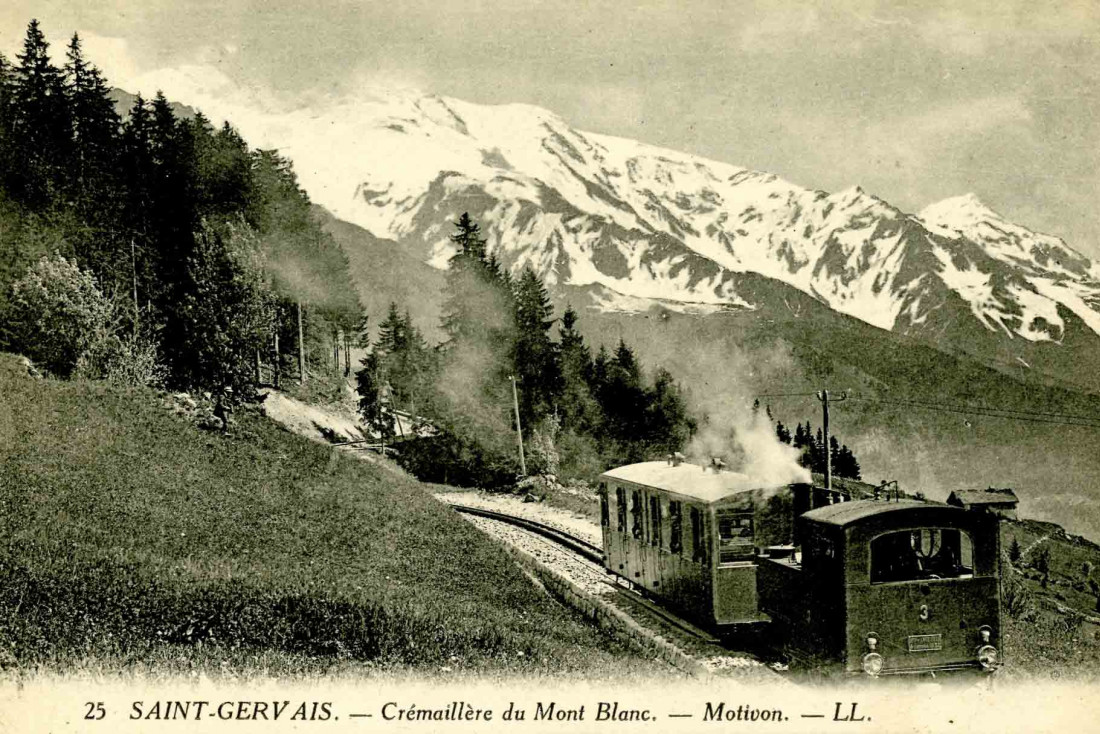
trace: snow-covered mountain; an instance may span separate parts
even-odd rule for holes
[[[760,304],[742,289],[745,274],[758,274],[809,294],[830,308],[884,329],[958,345],[1007,341],[1019,346],[1012,354],[1025,365],[1035,344],[1091,343],[1100,335],[1100,267],[1059,240],[1008,222],[970,195],[945,200],[912,215],[855,186],[833,194],[807,189],[769,174],[612,136],[578,131],[550,111],[526,105],[482,106],[448,98],[388,89],[284,113],[222,104],[212,111],[235,121],[249,139],[278,147],[293,159],[303,185],[313,199],[341,218],[441,269],[451,254],[451,222],[464,210],[480,223],[492,250],[514,270],[530,265],[552,285],[590,287],[602,308],[637,309],[651,302],[690,312],[757,308]]]
[[[985,329],[1030,341],[1062,341],[1066,326],[1060,306],[1100,334],[1100,267],[1059,240],[1010,224],[971,195],[942,201],[913,216],[856,187],[832,194],[803,188],[772,175],[611,136],[576,131],[549,111],[525,105],[483,106],[432,96],[403,95],[337,112],[341,125],[354,130],[362,157],[337,147],[327,168],[355,166],[356,187],[313,194],[324,206],[379,237],[396,241],[438,267],[444,267],[451,253],[449,220],[466,210],[482,225],[492,250],[515,269],[530,264],[552,284],[601,285],[625,297],[607,303],[630,303],[632,298],[655,299],[692,308],[750,308],[754,305],[739,292],[737,273],[759,273],[817,297],[831,308],[887,330],[921,331],[938,325],[940,309],[953,317],[962,303]],[[322,116],[314,128],[331,127]]]

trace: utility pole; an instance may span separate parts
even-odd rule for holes
[[[828,390],[822,390],[816,393],[816,397],[822,402],[823,410],[823,437],[826,466],[825,474],[826,490],[831,493],[832,487],[832,479],[831,452],[829,428],[829,404],[830,396]],[[834,398],[835,403],[847,399],[847,392],[845,392],[838,398]]]
[[[281,360],[279,345],[279,336],[278,327],[277,327],[274,334],[274,353],[273,376],[273,386],[277,391],[279,388],[279,382],[281,366],[280,364]]]
[[[510,375],[509,378],[512,384],[513,399],[516,423],[520,462],[521,466],[521,474],[526,477],[526,472],[522,432],[520,420],[520,415],[518,401],[518,394],[516,384],[516,379],[514,375]]]
[[[303,384],[305,380],[305,363],[304,344],[302,318],[302,308],[300,299],[297,303],[297,315],[298,337],[299,355],[298,353],[299,363],[299,384]]]

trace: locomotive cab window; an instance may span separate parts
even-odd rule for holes
[[[969,534],[956,529],[942,528],[922,528],[893,532],[877,537],[870,543],[870,577],[872,583],[934,580],[944,579],[969,578],[973,577],[973,548]]]
[[[719,540],[720,563],[733,562],[752,558],[754,554],[754,538],[753,515],[749,513],[720,512],[717,517]]]

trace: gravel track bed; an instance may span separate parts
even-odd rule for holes
[[[465,519],[499,541],[510,544],[528,553],[549,569],[567,578],[584,591],[623,612],[653,636],[670,643],[696,660],[709,675],[774,683],[779,680],[772,668],[751,655],[706,642],[678,628],[650,610],[633,594],[615,584],[602,566],[591,562],[541,536],[498,520],[463,514]],[[468,496],[454,499],[452,503],[476,506],[517,515],[511,508],[500,503],[468,503]],[[546,518],[547,513],[542,513],[537,517],[527,514],[526,518],[552,525]],[[573,533],[573,527],[563,527],[559,524],[560,529]]]
[[[606,581],[608,577],[602,566],[595,564],[548,539],[528,531],[497,520],[465,514],[464,518],[486,533],[499,540],[515,546],[533,556],[545,566],[569,579],[589,594],[602,596],[615,594],[617,590]]]

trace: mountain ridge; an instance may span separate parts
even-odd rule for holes
[[[1035,316],[1057,325],[1061,320],[1053,304],[1060,303],[1100,330],[1091,301],[1100,297],[1096,265],[1060,240],[1013,225],[1008,234],[1021,252],[1009,261],[1002,247],[991,249],[991,225],[982,223],[985,232],[945,219],[935,203],[918,214],[907,213],[856,185],[832,194],[799,187],[781,177],[621,138],[574,130],[553,113],[523,104],[487,108],[433,95],[414,102],[410,114],[382,116],[357,122],[365,134],[393,152],[365,171],[354,192],[355,205],[336,213],[374,233],[418,249],[427,261],[442,267],[450,253],[436,216],[426,225],[419,213],[471,208],[501,259],[514,268],[529,264],[551,283],[561,280],[574,286],[601,283],[626,295],[719,304],[738,301],[726,274],[751,271],[782,280],[826,302],[831,307],[888,330],[922,324],[951,291],[963,299],[987,328],[1032,341],[1058,341],[1061,333],[1032,324]],[[1045,278],[1040,289],[1011,283],[998,291],[965,275],[1004,278],[1010,275],[997,265],[1028,266],[1028,276]],[[1026,236],[1033,240],[1030,253],[1019,246]],[[1070,293],[1059,293],[1073,277],[1078,279]],[[1032,318],[1011,319],[1017,310]],[[386,164],[397,156],[401,169]],[[442,142],[450,149],[437,157]]]

